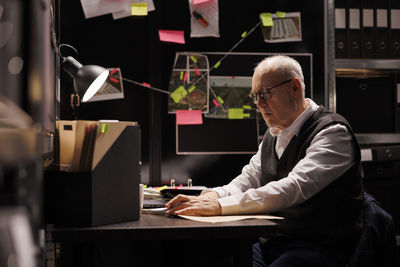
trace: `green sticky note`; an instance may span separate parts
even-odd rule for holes
[[[131,6],[131,15],[134,16],[146,16],[148,15],[147,4],[148,3],[132,3]]]
[[[244,112],[243,117],[250,117],[250,114],[249,113],[245,113]]]
[[[188,92],[190,93],[197,87],[194,85],[192,86],[188,89]]]
[[[177,103],[188,94],[184,87],[183,86],[179,86],[175,91],[170,94],[172,95],[170,95],[172,99],[173,99],[175,103]]]
[[[243,108],[229,108],[228,111],[228,119],[243,119],[244,115],[243,110]]]
[[[180,80],[183,80],[184,72],[182,70],[180,73]]]
[[[218,68],[220,66],[221,62],[219,61],[213,66],[216,68]]]
[[[241,37],[243,38],[247,35],[247,31],[246,31],[242,33]]]
[[[251,109],[251,106],[247,105],[243,105],[242,108],[245,109]]]
[[[222,104],[224,103],[223,99],[219,96],[217,96],[218,102]]]
[[[274,25],[273,22],[272,18],[271,13],[261,13],[260,15],[262,22],[263,26],[272,26]]]
[[[276,14],[277,17],[279,18],[283,18],[287,15],[286,14],[285,12],[277,11]]]
[[[100,128],[100,132],[103,134],[107,132],[108,132],[109,125],[104,123],[102,124],[101,124]]]
[[[190,56],[191,60],[195,63],[197,63],[197,59],[193,56]]]

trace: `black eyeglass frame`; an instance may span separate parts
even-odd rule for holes
[[[250,92],[249,96],[254,104],[257,104],[258,100],[258,96],[264,101],[271,99],[271,95],[270,90],[277,87],[289,82],[293,80],[293,78],[291,78],[271,87],[266,88],[262,88],[260,91],[255,93],[251,92]]]

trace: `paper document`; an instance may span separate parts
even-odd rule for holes
[[[191,220],[202,222],[214,223],[227,222],[242,220],[249,219],[270,219],[268,220],[277,219],[285,219],[282,217],[267,215],[242,215],[222,216],[195,216],[181,215],[177,215],[180,217]]]

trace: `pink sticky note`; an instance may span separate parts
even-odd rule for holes
[[[193,4],[196,5],[202,4],[214,1],[212,0],[193,0]]]
[[[203,124],[203,122],[201,110],[176,110],[176,121],[177,125],[186,125],[199,124]]]
[[[159,37],[161,41],[168,42],[172,42],[176,43],[185,44],[184,33],[184,31],[166,30],[159,30]]]
[[[150,84],[146,82],[142,82],[142,85],[149,87],[151,87],[151,84]]]

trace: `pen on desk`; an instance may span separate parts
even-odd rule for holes
[[[194,10],[192,13],[195,18],[205,27],[207,27],[209,23],[208,22],[208,21],[204,19],[202,15],[198,12]]]

